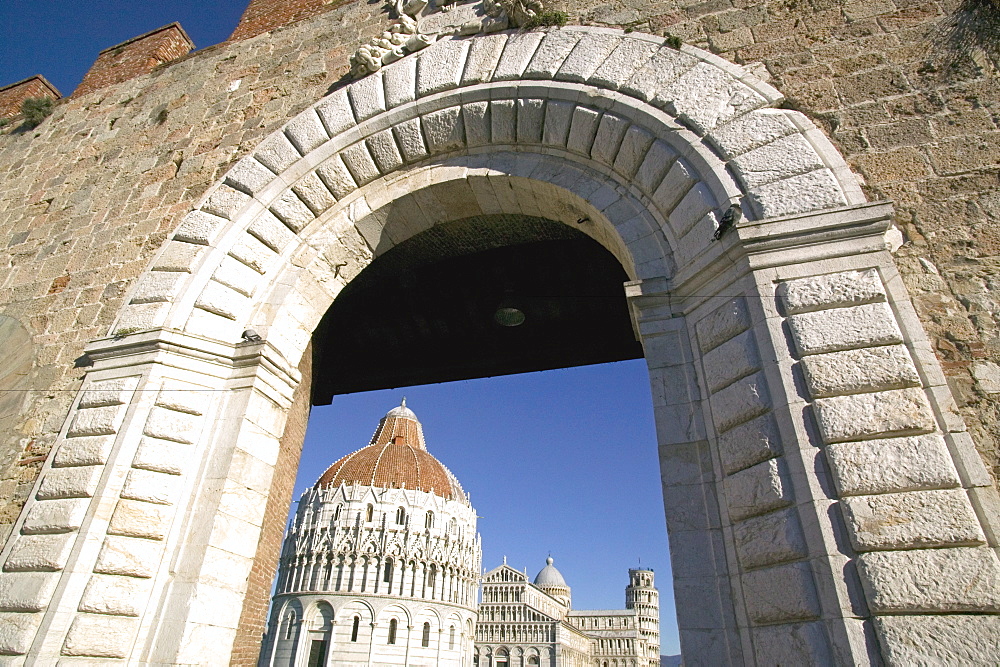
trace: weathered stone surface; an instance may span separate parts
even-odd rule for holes
[[[650,147],[635,175],[635,183],[648,194],[655,192],[674,163],[678,156],[677,152],[662,140],[656,140]]]
[[[580,33],[569,31],[555,30],[546,33],[524,72],[524,77],[530,79],[549,79],[553,77],[581,37]]]
[[[308,204],[301,199],[297,192],[305,192],[306,196],[312,198],[307,201],[316,207],[316,211],[321,212],[334,203],[334,199],[313,174],[311,180],[302,179],[294,188],[286,191],[271,205],[270,211],[289,228],[294,231],[299,231],[315,218],[315,214]]]
[[[835,663],[822,622],[782,624],[757,628],[753,631],[754,651],[758,664],[763,665],[771,664],[778,665],[809,665],[815,667],[832,667]]]
[[[393,133],[400,148],[401,154],[405,161],[411,162],[423,159],[428,153],[419,119],[413,119],[393,126]],[[463,106],[463,117],[468,113]],[[483,143],[488,143],[488,133],[486,139]]]
[[[93,574],[84,591],[79,607],[79,611],[121,616],[138,616],[146,602],[145,595],[149,587],[149,579],[115,575]]]
[[[357,184],[344,162],[342,156],[338,154],[327,160],[316,169],[317,175],[337,200],[342,199],[357,188]]]
[[[493,73],[493,81],[511,80],[519,78],[525,70],[543,37],[544,33],[536,32],[525,32],[511,35],[505,45],[499,61]]]
[[[759,370],[760,366],[759,356],[755,339],[752,332],[744,332],[706,353],[703,358],[706,384],[710,392],[716,392],[735,381]]]
[[[647,153],[655,138],[645,129],[637,125],[632,125],[627,131],[622,141],[614,162],[614,167],[617,172],[627,177],[633,177],[642,165]]]
[[[131,392],[136,383],[136,378],[117,378],[115,379],[92,382],[81,393],[81,397],[78,405],[79,409],[121,405],[127,403]]]
[[[177,475],[182,474],[190,458],[190,445],[154,438],[145,437],[141,440],[132,465],[136,468]]]
[[[698,174],[691,165],[682,158],[674,162],[652,194],[652,200],[663,215],[669,215],[678,204],[697,184]],[[697,197],[690,202],[686,209],[692,204],[706,212],[712,205],[705,195],[706,191],[700,190]],[[675,225],[671,225],[672,230],[677,234]]]
[[[658,45],[648,41],[625,38],[600,65],[589,79],[589,83],[613,90],[628,82],[638,69],[644,66],[659,49]]]
[[[670,113],[684,120],[702,135],[721,123],[765,105],[766,101],[759,93],[712,65],[702,62],[687,70],[675,80],[656,93],[652,101],[659,106],[665,106]]]
[[[154,405],[193,415],[204,415],[205,406],[210,404],[211,396],[210,390],[202,386],[180,381],[168,380],[161,386]]]
[[[248,195],[252,196],[273,181],[276,174],[262,164],[252,156],[247,156],[235,165],[226,175],[225,183],[230,186]],[[197,237],[186,233],[182,228],[175,237],[182,241]],[[198,242],[196,239],[188,242]]]
[[[328,140],[328,136],[322,123],[315,111],[304,113],[297,116],[285,126],[285,133],[290,141],[301,155],[305,155],[317,148]]]
[[[726,477],[724,486],[730,518],[737,521],[776,510],[788,505],[792,502],[792,495],[784,462],[780,458],[769,460]]]
[[[77,614],[67,634],[62,653],[69,656],[84,656],[102,658],[125,658],[133,641],[133,635],[138,626],[138,619],[119,616],[110,616],[94,614]]]
[[[68,438],[91,436],[113,435],[120,425],[124,410],[116,406],[111,406],[78,410],[67,433]]]
[[[157,406],[151,411],[146,423],[143,433],[148,436],[165,440],[170,440],[186,444],[194,443],[200,430],[201,422],[198,416],[179,412]]]
[[[764,145],[737,157],[730,162],[736,173],[748,188],[754,188],[771,182],[823,168],[823,161],[806,139],[800,134],[792,134]]]
[[[541,143],[545,112],[545,101],[541,99],[519,99],[516,104],[517,126],[517,142],[523,144]]]
[[[27,653],[42,618],[40,614],[0,612],[0,655],[21,655]]]
[[[356,124],[347,89],[341,89],[329,95],[315,106],[315,111],[325,127],[329,136],[334,137]]]
[[[108,530],[109,535],[144,538],[159,540],[164,538],[173,512],[162,505],[141,501],[124,499],[119,501],[113,514]]]
[[[141,279],[129,303],[137,304],[173,301],[185,283],[185,274],[178,272],[149,272]]]
[[[165,505],[173,504],[180,487],[180,479],[177,475],[140,469],[131,469],[128,474],[125,485],[121,493],[121,498],[136,500]]]
[[[749,328],[750,324],[750,319],[745,300],[740,296],[724,303],[695,324],[695,329],[700,350],[705,353]]]
[[[946,490],[913,491],[901,493],[849,497],[841,500],[854,548],[859,551],[882,550],[984,544],[985,537],[966,494],[963,489]]]
[[[36,498],[40,500],[68,498],[79,498],[92,497],[95,492],[104,468],[100,466],[80,466],[82,467],[54,468],[47,472],[42,479]]]
[[[990,615],[904,615],[876,616],[873,621],[885,654],[886,664],[893,666],[916,665],[952,665],[987,666],[996,664],[997,656],[994,649],[1000,645],[1000,616]]]
[[[714,129],[707,138],[722,151],[725,157],[731,158],[740,155],[799,131],[789,116],[789,111],[781,109],[758,109],[735,119]]]
[[[591,157],[608,165],[613,164],[625,134],[630,122],[625,119],[610,113],[604,113],[601,118],[591,150]]]
[[[350,173],[353,181],[362,186],[376,179],[381,175],[365,143],[359,142],[344,149],[340,154],[347,169]]]
[[[103,544],[93,572],[108,574],[145,578],[152,577],[159,562],[163,549],[163,543],[158,541],[122,536],[112,536],[107,537]]]
[[[825,449],[830,462],[838,492],[843,496],[851,495],[888,493],[921,489],[954,488],[961,484],[946,444],[941,435],[928,435],[832,444]]]
[[[814,398],[909,387],[919,387],[921,383],[919,375],[904,345],[893,345],[858,349],[806,356],[802,364],[810,395]]]
[[[736,550],[742,569],[747,570],[807,557],[807,551],[798,516],[794,509],[787,509],[748,519],[733,526],[733,534]]]
[[[384,174],[392,172],[402,166],[403,160],[398,148],[391,129],[387,129],[370,137],[365,141],[379,171]]]
[[[70,438],[62,441],[58,446],[52,463],[53,467],[65,467],[103,465],[107,461],[114,443],[114,435]]]
[[[201,211],[220,217],[233,220],[242,209],[253,200],[251,196],[226,185],[222,184],[213,192],[202,206]]]
[[[699,62],[696,58],[669,47],[661,47],[646,64],[633,75],[629,81],[620,86],[620,91],[646,101],[654,100],[660,91],[675,81],[687,71],[694,67]]]
[[[567,141],[575,105],[569,102],[554,100],[550,100],[546,105],[542,143],[551,146],[565,146]]]
[[[38,612],[45,608],[58,581],[58,574],[49,572],[6,572],[0,575],[0,611]]]
[[[464,147],[465,143],[464,127],[460,107],[453,107],[425,114],[422,118],[422,125],[428,148],[431,153],[448,151]]]
[[[994,551],[987,547],[958,547],[949,549],[937,549],[869,552],[861,554],[857,560],[868,603],[874,613],[906,613],[961,612],[966,611],[996,613],[1000,612],[1000,588],[996,585],[1000,578],[1000,561]]]
[[[230,320],[237,320],[247,305],[247,300],[245,295],[216,281],[210,281],[196,301],[196,307],[215,314]]]
[[[600,113],[594,110],[584,107],[577,107],[574,111],[566,146],[568,149],[582,154],[589,155],[599,125]]]
[[[507,39],[507,34],[494,34],[473,40],[468,56],[465,69],[462,76],[462,85],[472,85],[489,81],[504,49]]]
[[[783,452],[774,415],[770,412],[733,428],[718,436],[719,453],[724,472],[729,475],[771,458],[778,456]]]
[[[416,98],[416,70],[421,58],[406,58],[396,63],[391,67],[383,68],[383,82],[385,90],[386,106],[390,109],[412,101]]]
[[[4,572],[31,571],[57,571],[64,568],[75,539],[75,535],[69,534],[50,534],[46,535],[23,535],[17,538],[12,549],[3,566]]]
[[[300,158],[300,153],[283,133],[277,133],[270,136],[262,142],[254,153],[254,157],[269,170],[277,174],[287,169]]]
[[[724,432],[738,425],[765,413],[770,409],[770,399],[766,381],[762,373],[756,373],[735,381],[712,395],[710,400],[713,418],[719,431]]]
[[[886,300],[886,292],[876,269],[870,269],[862,271],[848,271],[786,281],[779,284],[777,292],[785,311],[789,315],[823,309],[860,305]]]
[[[895,434],[905,435],[931,432],[937,427],[924,391],[920,389],[900,389],[874,393],[816,399],[814,405],[823,441],[829,443]]]
[[[167,244],[163,253],[155,260],[152,269],[158,271],[168,271],[191,272],[205,252],[204,246],[183,242],[176,241]]]
[[[359,123],[372,117],[386,110],[386,104],[381,71],[356,81],[347,87],[347,91],[354,116]],[[331,136],[335,136],[336,132],[330,131]]]
[[[416,84],[417,96],[420,97],[457,87],[461,79],[470,43],[466,40],[443,40],[437,47],[421,54],[417,61]]]
[[[829,169],[820,169],[803,174],[793,176],[759,186],[749,191],[747,197],[759,210],[762,218],[776,217],[812,211],[817,211],[846,205],[848,201],[837,179]]]
[[[753,624],[767,624],[800,620],[808,620],[819,616],[819,606],[810,568],[807,563],[793,563],[750,572],[743,576],[744,598],[747,604],[747,612]]]
[[[21,532],[26,535],[62,533],[78,530],[81,526],[90,502],[84,499],[63,499],[61,500],[48,500],[32,504],[22,525]]]
[[[902,343],[901,333],[889,306],[883,302],[864,305],[796,314],[786,319],[800,355],[817,354],[855,348]]]
[[[586,81],[604,60],[611,54],[621,41],[619,36],[604,34],[585,34],[579,41],[562,64],[555,76],[557,80],[580,82]]]

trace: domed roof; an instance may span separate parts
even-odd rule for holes
[[[341,484],[356,484],[384,488],[401,488],[421,490],[452,500],[468,504],[464,491],[455,476],[442,464],[426,450],[421,424],[412,411],[405,406],[405,398],[400,406],[391,410],[381,420],[369,445],[340,459],[324,472],[316,483],[316,487],[337,486]]]
[[[533,583],[537,586],[551,586],[568,587],[562,575],[553,565],[554,560],[551,556],[546,559],[546,565],[536,576]]]

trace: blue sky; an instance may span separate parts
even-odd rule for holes
[[[336,397],[332,406],[316,408],[310,421],[295,498],[337,458],[366,444],[381,417],[404,397],[423,423],[429,450],[458,476],[478,511],[487,570],[507,560],[533,578],[550,553],[572,589],[575,608],[622,608],[628,568],[641,564],[656,571],[663,618],[662,653],[679,653],[648,379],[642,360],[630,362]],[[247,2],[130,1],[3,0],[2,11],[7,30],[0,59],[0,86],[41,73],[65,95],[70,95],[101,50],[177,20],[200,49],[227,39]]]

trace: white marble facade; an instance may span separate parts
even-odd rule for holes
[[[411,411],[404,407],[393,409],[382,421],[369,446],[343,458],[301,496],[295,518],[285,538],[266,637],[260,657],[260,665],[291,666],[470,665],[481,554],[475,511],[451,473],[426,452],[419,424]],[[394,465],[393,455],[412,456],[414,450],[423,452],[421,463],[437,467],[448,476],[445,489],[434,487],[434,479]]]

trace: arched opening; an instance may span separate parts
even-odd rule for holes
[[[656,38],[574,27],[556,31],[442,40],[394,68],[348,85],[306,110],[232,168],[185,219],[138,283],[111,330],[130,333],[88,347],[93,363],[46,469],[5,562],[4,585],[38,592],[5,608],[14,654],[45,644],[45,658],[55,661],[69,636],[78,655],[105,655],[109,635],[121,657],[159,663],[196,662],[209,636],[227,653],[241,631],[241,610],[225,609],[219,588],[241,600],[252,569],[271,556],[260,537],[283,512],[268,505],[295,456],[283,457],[291,411],[310,401],[293,393],[308,370],[310,339],[342,334],[322,329],[321,318],[369,264],[436,225],[503,216],[549,220],[580,230],[616,258],[629,278],[629,313],[651,374],[664,497],[678,572],[676,589],[690,601],[688,643],[703,662],[719,664],[828,659],[862,662],[885,646],[906,647],[912,622],[899,610],[919,610],[924,628],[975,627],[985,606],[975,599],[916,601],[898,581],[920,581],[932,561],[971,580],[997,567],[967,492],[982,467],[950,411],[951,401],[885,243],[890,207],[867,203],[841,156],[803,115],[777,108],[781,94],[743,69],[691,48],[676,49]],[[942,488],[954,495],[968,533],[871,535],[859,495],[893,495],[917,507]],[[947,479],[915,487],[907,479],[890,479],[875,492],[852,483],[843,462],[864,456],[863,470],[889,469],[875,440],[913,447],[909,436],[938,453]],[[94,625],[103,596],[82,578],[105,573],[120,587],[146,581],[129,608]],[[531,313],[513,304],[522,285],[501,282],[493,320],[521,336]],[[180,477],[186,493],[167,506],[134,479]],[[129,572],[108,564],[125,537],[152,543]],[[366,559],[348,566],[346,590],[363,590],[372,574]],[[314,397],[361,388],[350,372],[313,391]],[[870,355],[887,354],[898,374],[888,379],[870,372]],[[52,564],[33,559],[40,541],[58,545]],[[440,361],[441,373],[464,377],[477,367]],[[519,364],[497,346],[497,373]],[[65,506],[54,540],[43,521]],[[721,214],[739,201],[747,225]],[[531,350],[526,368],[542,364]]]

